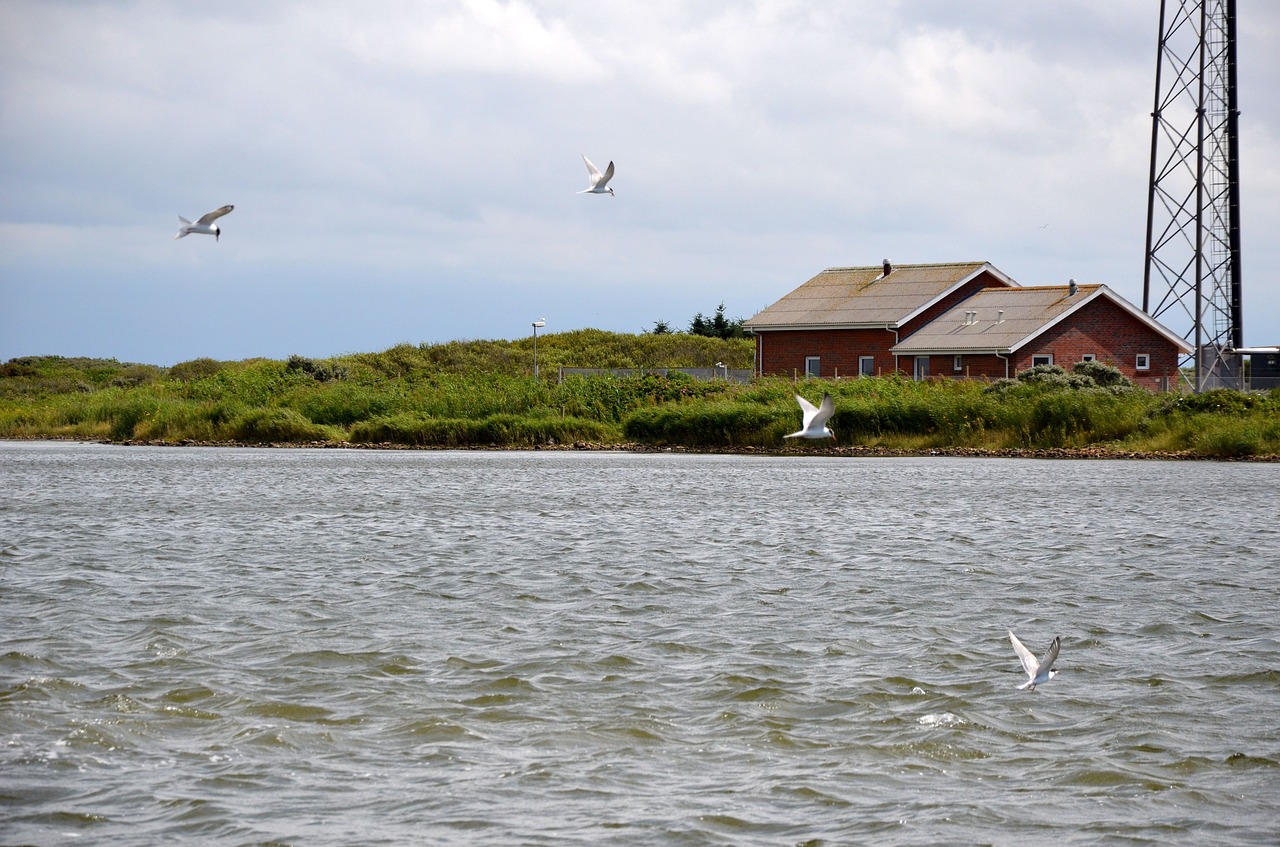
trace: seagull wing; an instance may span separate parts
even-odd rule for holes
[[[808,430],[814,418],[818,415],[820,410],[805,398],[797,394],[795,398],[802,409],[803,419],[802,431]]]
[[[614,174],[614,165],[613,161],[610,161],[602,177],[598,181],[598,186],[596,187],[604,188],[613,176]]]
[[[807,427],[811,426],[816,429],[823,429],[834,413],[834,403],[832,398],[828,393],[824,393],[823,399],[819,408],[815,410],[815,413],[811,421],[806,421]]]
[[[598,184],[602,178],[602,174],[594,164],[582,153],[582,158],[585,163],[589,173],[589,185],[594,188]]]
[[[1055,636],[1048,648],[1044,656],[1040,661],[1038,665],[1038,672],[1048,672],[1052,667],[1058,656],[1060,647],[1060,637]]]
[[[1015,651],[1019,658],[1024,669],[1033,680],[1039,671],[1039,664],[1034,656],[1019,640],[1010,630],[1009,637]],[[1051,648],[1056,657],[1056,646]]]
[[[215,220],[229,213],[234,209],[234,205],[226,205],[204,215],[198,219],[197,223],[201,225],[209,225]]]

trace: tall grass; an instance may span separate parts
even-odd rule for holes
[[[100,360],[28,358],[0,365],[0,437],[66,437],[86,439],[260,443],[338,442],[424,446],[529,446],[578,442],[615,445],[625,441],[694,447],[826,450],[829,445],[788,442],[782,437],[801,426],[796,392],[816,401],[828,391],[837,405],[831,424],[840,446],[861,445],[907,450],[961,447],[989,449],[1103,446],[1119,450],[1183,452],[1226,459],[1280,454],[1280,390],[1264,396],[1221,391],[1189,396],[1157,396],[1129,387],[1110,374],[1038,369],[995,383],[936,380],[918,382],[898,376],[831,381],[764,378],[745,386],[722,381],[698,382],[685,375],[591,376],[533,380],[524,366],[519,342],[455,342],[436,346],[401,345],[384,352],[313,360],[218,362],[204,358],[165,369]],[[700,365],[696,357],[712,353],[730,365],[741,364],[715,345],[731,343],[697,337],[623,336],[586,330],[546,337],[566,364],[627,366],[668,352],[674,360],[656,358],[656,366]],[[563,335],[583,344],[578,350]]]

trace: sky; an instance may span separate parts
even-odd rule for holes
[[[966,0],[634,0],[385,0],[377,2],[3,0],[0,4],[0,361],[31,355],[93,356],[166,366],[196,358],[325,357],[411,344],[526,337],[543,317],[546,333],[586,328],[638,333],[660,320],[683,329],[696,312],[749,318],[828,266],[986,260],[1024,285],[1103,282],[1139,307],[1141,300],[1159,0]],[[1280,344],[1280,2],[1238,0],[1245,344]],[[178,214],[190,219],[231,203],[219,241],[201,234],[174,241]],[[588,195],[583,152],[602,168],[615,161],[614,196]]]

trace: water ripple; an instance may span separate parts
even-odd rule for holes
[[[1280,836],[1280,629],[1272,609],[1280,584],[1271,519],[1280,485],[1273,468],[1236,464],[783,458],[658,455],[147,449],[39,443],[0,445],[0,770],[0,823],[12,843],[402,844],[601,844],[1266,843]],[[1061,634],[1060,677],[1031,693],[1007,641],[1009,628],[1037,649]],[[1199,496],[1205,489],[1251,492],[1230,502]]]

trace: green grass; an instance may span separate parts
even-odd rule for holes
[[[426,447],[525,447],[582,442],[608,446],[627,442],[698,449],[749,448],[815,451],[830,450],[830,444],[785,442],[782,436],[800,427],[796,391],[815,401],[829,391],[837,403],[832,425],[839,447],[862,445],[906,452],[950,447],[989,450],[1100,447],[1128,452],[1173,452],[1227,459],[1280,455],[1280,392],[1261,395],[1216,391],[1198,395],[1155,395],[1133,388],[1103,366],[1067,373],[1058,368],[1038,369],[994,383],[935,380],[918,382],[898,376],[832,381],[765,378],[744,386],[723,381],[698,382],[683,374],[555,378],[557,367],[706,367],[720,360],[734,368],[751,366],[752,342],[683,335],[624,335],[585,330],[539,337],[540,380],[531,378],[531,341],[457,341],[442,345],[399,345],[386,351],[323,359],[219,361],[201,358],[167,368],[91,359],[25,357],[0,365],[0,438],[57,437],[121,441],[247,443],[345,442]]]

